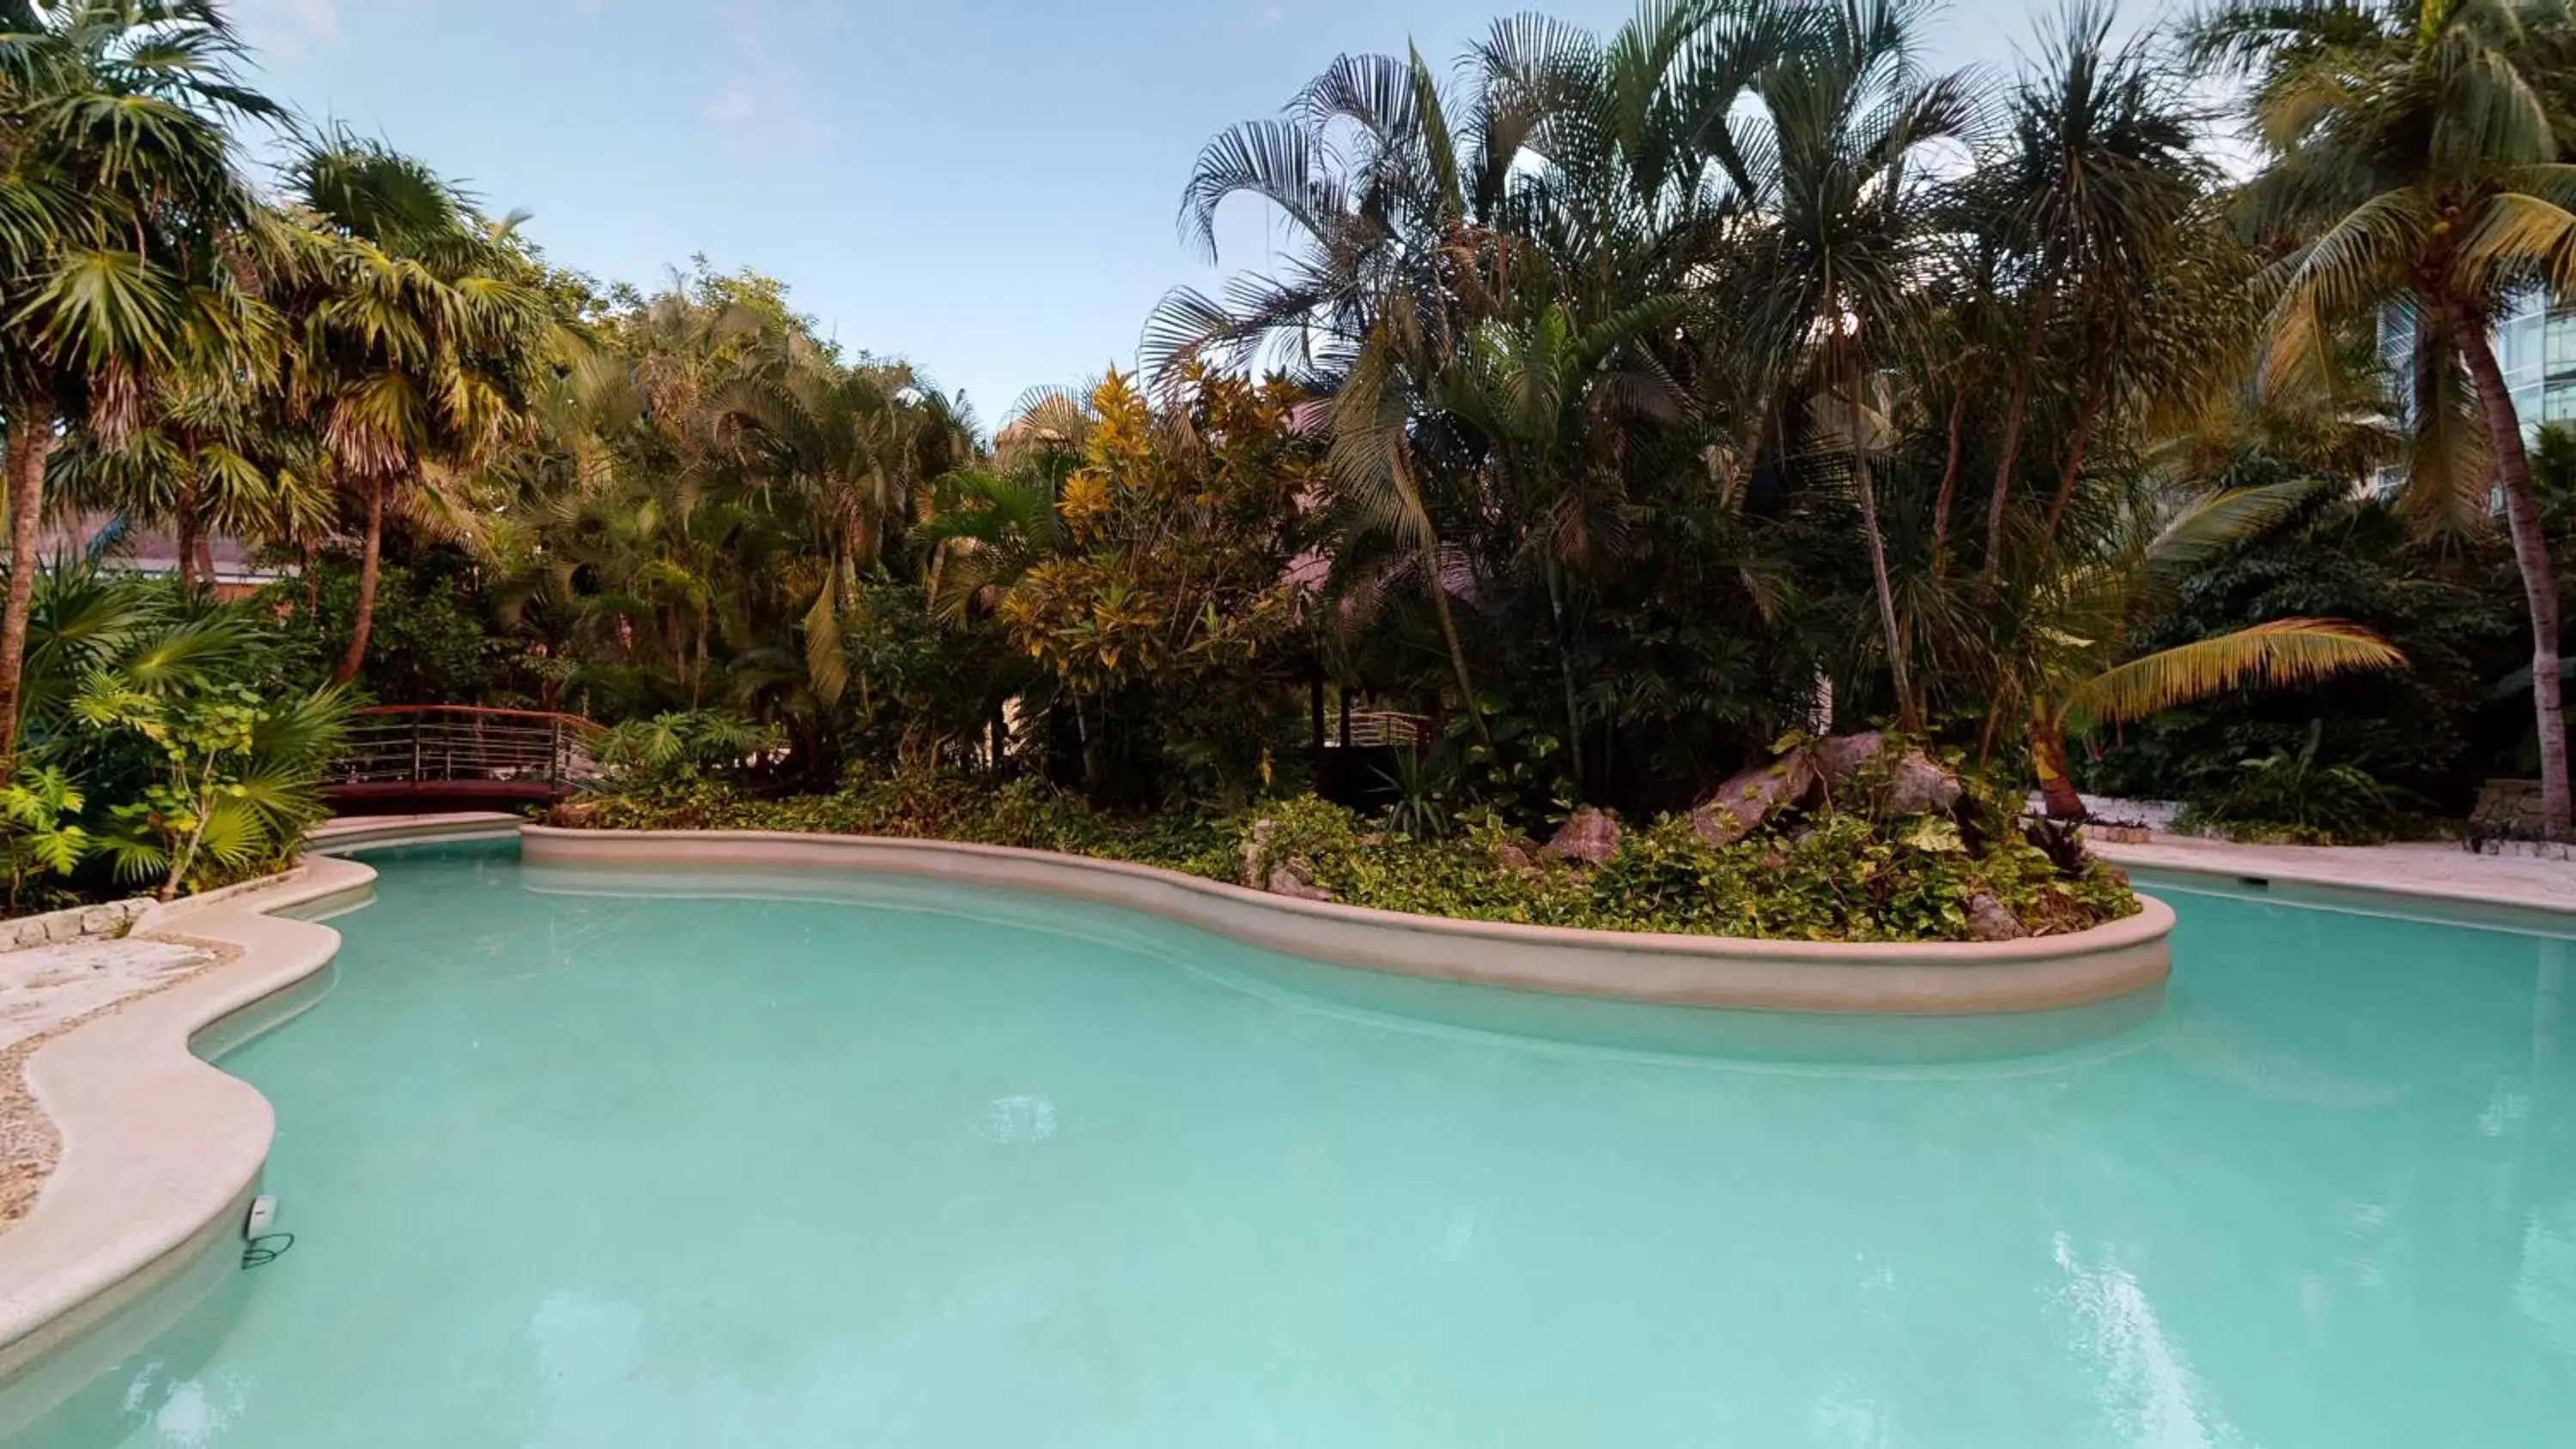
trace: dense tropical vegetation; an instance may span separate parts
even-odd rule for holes
[[[650,290],[569,274],[417,158],[294,122],[240,83],[234,38],[209,0],[0,0],[0,376],[12,529],[0,683],[15,878],[58,893],[113,867],[129,885],[255,868],[311,806],[285,803],[353,698],[573,709],[615,726],[594,821],[859,827],[1094,850],[1267,883],[1274,843],[1301,890],[1507,919],[1862,936],[1965,934],[1981,897],[2050,929],[2121,908],[2055,827],[2014,823],[2027,787],[2061,820],[2084,814],[2078,784],[2186,800],[2218,827],[2359,839],[2464,811],[2483,777],[2537,773],[2551,831],[2568,833],[2562,562],[2576,543],[2576,444],[2517,415],[2488,334],[2516,299],[2576,283],[2576,56],[2557,0],[2224,4],[2175,32],[2115,40],[2109,9],[2076,4],[2001,78],[1926,68],[1922,0],[1650,0],[1607,37],[1525,14],[1498,22],[1459,59],[1345,55],[1272,115],[1217,132],[1180,188],[1180,231],[1212,255],[1220,210],[1256,208],[1290,237],[1280,263],[1155,308],[1134,370],[1026,394],[992,430],[913,365],[825,340],[775,280],[697,265]],[[103,705],[165,691],[153,639],[234,637],[186,671],[212,714],[250,667],[307,689],[156,775],[65,744]],[[120,519],[84,545],[113,567],[118,526],[170,533],[179,577],[145,587],[37,558],[45,520]],[[1836,789],[1810,758],[1862,730],[1966,783],[1926,796]],[[52,597],[115,591],[134,621],[68,686]],[[206,539],[244,539],[289,575],[250,606],[212,603]],[[1354,705],[1413,722],[1372,772],[1326,741]],[[1711,814],[1765,778],[1789,798],[1734,827]],[[1549,856],[1535,840],[1618,817],[1623,838]],[[238,138],[265,126],[289,160],[257,173]],[[2238,175],[2215,159],[2231,122],[2258,157]],[[1780,909],[1783,868],[1833,901]],[[2199,99],[2205,75],[2235,81],[2229,116]]]

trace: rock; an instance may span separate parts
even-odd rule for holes
[[[63,911],[49,914],[42,918],[46,939],[51,942],[64,942],[77,939],[81,934],[80,912],[74,911]]]
[[[1972,938],[1981,941],[2001,941],[2025,938],[2030,934],[2015,915],[1991,894],[1981,892],[1970,899],[1967,906],[1967,922]]]
[[[1815,769],[1829,787],[1839,786],[1863,765],[1877,758],[1885,747],[1885,736],[1876,730],[1848,735],[1827,737],[1813,745]]]
[[[1946,814],[1954,808],[1964,793],[1964,787],[1955,774],[1919,749],[1908,749],[1898,760],[1893,768],[1886,809],[1891,815]]]
[[[1616,853],[1621,833],[1616,820],[1596,807],[1586,806],[1577,809],[1544,848],[1546,854],[1562,861],[1595,865],[1606,863]]]
[[[1946,813],[1955,806],[1965,791],[1956,774],[1917,747],[1908,747],[1891,763],[1885,764],[1885,794],[1877,808],[1890,815]],[[1828,738],[1815,745],[1816,768],[1836,806],[1848,809],[1857,805],[1864,767],[1880,764],[1888,750],[1884,733],[1874,731]]]
[[[1541,875],[1545,871],[1537,853],[1545,848],[1518,842],[1505,842],[1494,850],[1494,862],[1498,869],[1525,876]]]
[[[94,906],[81,911],[79,921],[79,930],[85,936],[103,936],[112,933],[122,920],[121,914],[112,908],[105,906]]]
[[[548,814],[547,824],[563,828],[591,828],[602,810],[601,802],[594,800],[573,800],[555,805]]]
[[[1239,882],[1246,887],[1263,888],[1268,875],[1266,868],[1270,845],[1277,829],[1277,821],[1261,818],[1253,824],[1242,846],[1242,860]]]
[[[1332,892],[1315,882],[1310,863],[1301,857],[1292,857],[1274,866],[1269,872],[1265,888],[1271,893],[1303,900],[1329,901],[1335,898]]]
[[[1711,798],[1693,811],[1690,818],[1692,829],[1713,848],[1733,844],[1759,827],[1774,811],[1797,804],[1815,785],[1815,768],[1804,749],[1794,748],[1775,761],[1740,772],[1720,785]]]

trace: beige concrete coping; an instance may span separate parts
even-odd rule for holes
[[[692,871],[763,869],[900,874],[1073,897],[1151,913],[1284,954],[1348,966],[1521,990],[1692,1006],[1801,1012],[1912,1015],[2000,1014],[2076,1006],[2150,989],[2168,977],[2172,910],[2149,897],[2136,915],[2079,933],[1995,943],[1860,944],[1814,943],[1543,927],[1429,917],[1279,896],[1149,866],[1014,848],[890,838],[747,831],[609,831],[523,826],[522,857],[528,865],[557,868],[614,867]]]
[[[2450,842],[2401,842],[2375,846],[2306,846],[2256,845],[2160,835],[2149,843],[2094,845],[2095,853],[2123,867],[2170,879],[2175,888],[2273,899],[2359,913],[2427,918],[2453,924],[2562,934],[2576,927],[2576,862],[2473,854]]]
[[[141,1348],[237,1267],[242,1221],[274,1137],[273,1109],[255,1089],[209,1064],[213,1058],[294,1016],[322,996],[340,936],[317,920],[370,899],[375,870],[322,850],[507,835],[518,817],[482,813],[335,822],[315,831],[316,849],[288,873],[149,908],[136,923],[135,934],[178,936],[231,948],[228,959],[174,987],[128,1000],[49,1041],[27,1061],[24,1079],[60,1139],[60,1158],[27,1216],[0,1234],[0,1440],[38,1416],[124,1354]]]
[[[240,1040],[244,1016],[272,1025],[284,1015],[260,1010],[272,997],[310,1004],[291,989],[322,972],[338,949],[338,934],[327,927],[275,913],[363,901],[376,873],[356,862],[314,858],[279,877],[156,908],[137,928],[145,934],[179,934],[233,948],[233,958],[171,989],[141,997],[54,1038],[28,1060],[25,1081],[61,1139],[60,1158],[28,1215],[0,1237],[0,1387],[102,1323],[166,1278],[188,1273],[204,1253],[238,1241],[236,1217],[256,1182],[273,1134],[273,1113],[256,1090],[203,1061],[190,1046],[209,1032]]]

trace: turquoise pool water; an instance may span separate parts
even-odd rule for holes
[[[378,903],[346,917],[339,980],[312,1014],[226,1059],[276,1103],[282,1124],[268,1178],[293,1250],[229,1282],[182,1326],[12,1444],[38,1449],[408,1446],[1959,1446],[2564,1446],[2576,1433],[2576,955],[2570,941],[2178,893],[2177,975],[2163,1007],[2076,1041],[1995,1036],[1911,1063],[1881,1033],[1760,1052],[1733,1026],[1700,1052],[1658,1012],[1637,1020],[1295,965],[1128,916],[1031,898],[888,885],[870,902],[613,898],[525,873],[506,852],[382,853]]]

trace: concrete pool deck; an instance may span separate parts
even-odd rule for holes
[[[2143,844],[2091,843],[2093,853],[2127,869],[2206,878],[2217,884],[2253,881],[2299,886],[2336,899],[2364,894],[2397,896],[2438,904],[2543,912],[2576,920],[2576,862],[2472,853],[2452,842],[2407,842],[2365,847],[2322,847],[2242,844],[2160,834]]]

